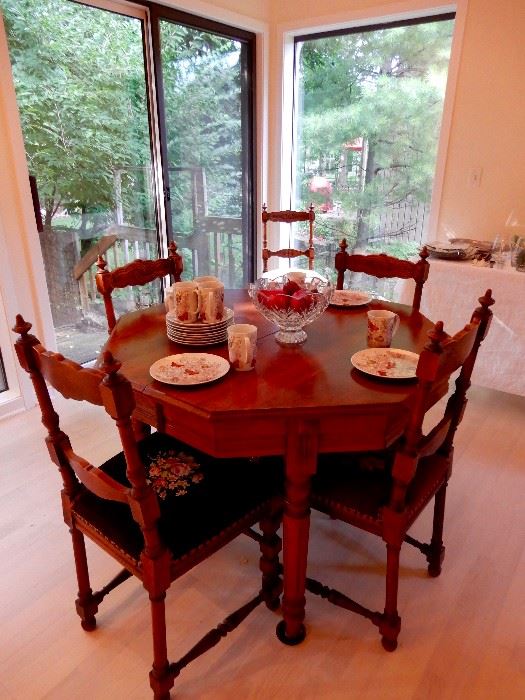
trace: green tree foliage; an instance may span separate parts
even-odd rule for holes
[[[354,218],[360,243],[364,243],[385,207],[408,200],[427,203],[430,199],[453,21],[442,21],[358,33],[303,42],[301,50],[302,118],[299,122],[301,151],[299,155],[300,198],[306,203],[312,196],[307,189],[313,175],[325,175],[334,185],[333,198],[342,203],[344,212]],[[365,170],[361,183],[353,183],[344,173],[350,142],[362,138],[365,149]]]
[[[114,173],[120,172],[125,223],[141,227],[155,228],[154,211],[147,180],[151,159],[141,24],[138,20],[65,0],[0,0],[6,23],[11,58],[30,172],[37,176],[40,197],[48,227],[55,216],[65,210],[82,231],[82,238],[93,238],[113,220],[116,204]],[[192,232],[192,185],[187,169],[193,167],[205,168],[209,213],[241,217],[242,162],[241,105],[241,48],[239,42],[164,20],[161,21],[161,45],[169,165],[186,171],[175,173],[170,183],[174,199],[172,207],[184,232]]]
[[[203,167],[206,173],[209,214],[241,217],[242,164],[241,159],[242,140],[241,131],[241,47],[238,41],[165,21],[161,21],[161,45],[166,116],[168,154],[170,165],[181,167]],[[183,178],[180,187],[175,190],[179,198],[184,185]]]
[[[115,206],[113,172],[124,168],[123,194],[131,223],[145,225],[149,210],[144,191],[144,167],[150,164],[149,141],[140,23],[135,20],[62,0],[0,0],[6,24],[10,53],[30,172],[37,176],[41,203],[45,210],[45,220],[48,226],[58,211],[64,209],[77,220],[84,238],[92,237],[112,219]]]

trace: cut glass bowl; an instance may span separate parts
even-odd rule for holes
[[[333,289],[331,282],[315,271],[307,271],[291,270],[283,274],[282,270],[260,278],[249,286],[249,294],[255,306],[264,317],[278,325],[279,329],[275,337],[276,341],[283,345],[295,345],[303,343],[307,337],[304,327],[315,320],[326,308],[330,300]]]

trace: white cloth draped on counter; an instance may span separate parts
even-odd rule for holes
[[[442,320],[446,332],[453,334],[466,324],[480,297],[488,288],[492,289],[492,295],[496,302],[492,308],[494,316],[487,338],[482,344],[472,378],[473,384],[525,396],[525,274],[509,267],[501,269],[474,266],[469,262],[429,259],[430,265],[429,277],[423,288],[421,311],[426,317],[435,322]],[[401,282],[398,288],[399,302],[411,305],[414,286],[413,280]]]

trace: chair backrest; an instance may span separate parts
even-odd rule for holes
[[[63,499],[65,522],[70,522],[69,504],[83,486],[100,498],[128,504],[132,515],[142,531],[145,545],[144,551],[150,556],[160,553],[162,548],[156,524],[161,514],[156,494],[148,483],[133,431],[131,416],[135,403],[130,382],[118,372],[120,365],[109,352],[104,353],[102,369],[85,368],[57,353],[45,349],[34,335],[28,334],[32,326],[18,314],[13,330],[19,334],[15,347],[20,365],[30,375],[41,411],[43,423],[48,432],[46,441],[52,461],[58,466],[63,480],[65,494],[69,497]],[[58,415],[52,401],[48,384],[64,397],[103,406],[117,425],[126,462],[126,476],[131,486],[123,485],[74,452],[68,436],[61,430]]]
[[[339,252],[335,255],[335,268],[337,272],[337,278],[336,289],[343,289],[345,271],[360,272],[380,278],[390,278],[415,279],[415,289],[412,306],[415,311],[419,310],[423,286],[429,274],[429,264],[427,260],[429,254],[426,247],[422,248],[419,254],[420,260],[416,263],[400,259],[384,254],[375,254],[367,255],[347,253],[348,245],[346,239],[342,239]]]
[[[180,281],[183,270],[182,256],[177,251],[177,246],[175,242],[171,242],[168,247],[168,257],[155,260],[145,260],[137,259],[123,266],[110,271],[106,269],[107,264],[102,256],[98,256],[97,265],[99,272],[95,275],[98,292],[103,296],[108,325],[108,332],[112,331],[116,323],[116,318],[112,298],[112,293],[114,289],[146,284],[156,279],[160,279],[169,275],[172,281]]]
[[[291,210],[268,212],[266,205],[263,205],[262,215],[263,231],[262,260],[263,258],[263,272],[267,272],[269,258],[274,256],[291,259],[301,256],[307,257],[308,261],[308,268],[312,271],[314,258],[313,235],[313,226],[315,219],[315,213],[312,203],[307,211],[297,211]],[[276,250],[270,250],[268,247],[268,239],[267,222],[287,223],[291,225],[296,222],[309,221],[309,232],[308,247],[302,250],[291,248],[287,248]]]
[[[418,385],[414,402],[411,408],[411,416],[400,447],[395,457],[392,474],[393,480],[390,507],[395,511],[403,508],[407,488],[415,473],[419,460],[430,455],[438,455],[448,459],[452,453],[454,435],[463,415],[467,401],[466,395],[471,383],[471,377],[479,348],[488,331],[492,316],[491,306],[494,302],[490,288],[479,300],[480,306],[474,310],[470,323],[452,337],[443,332],[443,323],[439,321],[429,333],[429,341],[421,353],[417,368]],[[458,369],[460,371],[455,383],[455,389],[449,398],[443,416],[425,436],[422,430],[426,412],[438,399],[446,395],[451,377]]]

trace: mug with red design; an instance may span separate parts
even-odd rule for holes
[[[197,283],[190,281],[178,282],[173,285],[175,301],[175,313],[178,321],[182,322],[191,323],[196,322],[198,318],[200,307],[199,289]]]
[[[241,371],[247,371],[253,369],[255,365],[256,359],[257,326],[249,324],[231,324],[227,330],[229,358],[230,362],[235,369]]]
[[[400,319],[396,313],[386,310],[372,310],[367,312],[368,320],[368,331],[367,335],[368,347],[390,347],[392,339],[399,327]]]
[[[222,320],[224,315],[224,287],[223,283],[217,280],[209,280],[207,281],[202,281],[198,283],[199,297],[199,316],[201,321],[205,323],[215,323]]]

